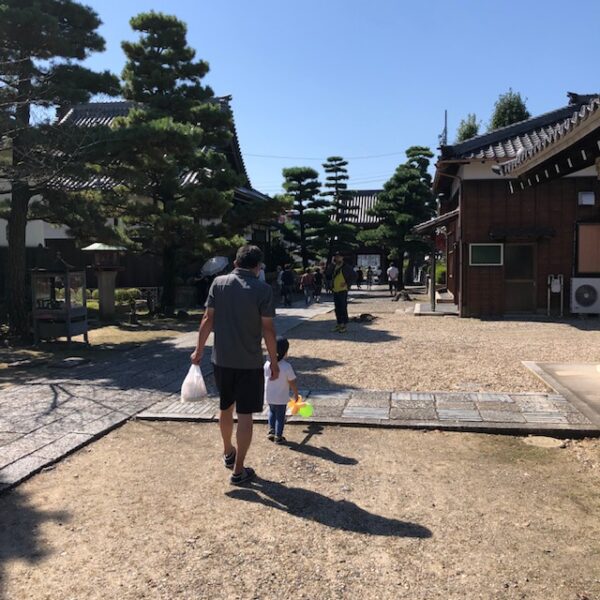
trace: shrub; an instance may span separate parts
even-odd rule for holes
[[[118,304],[128,304],[132,300],[142,299],[142,292],[137,288],[120,288],[115,290],[115,302]]]

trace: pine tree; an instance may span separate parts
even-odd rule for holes
[[[370,212],[381,222],[377,228],[360,232],[357,237],[368,245],[384,247],[387,251],[389,259],[396,261],[398,267],[402,269],[405,252],[411,253],[423,248],[423,242],[411,234],[411,229],[417,224],[430,218],[434,213],[431,185],[431,177],[427,170],[433,154],[427,147],[410,147],[406,152],[408,161],[398,166],[393,176],[384,184],[383,191],[378,195],[376,204]]]
[[[489,132],[530,118],[531,114],[526,107],[525,101],[519,92],[513,92],[511,87],[507,93],[501,94],[495,104],[494,110],[489,127]]]
[[[353,224],[357,219],[358,205],[353,202],[353,195],[347,188],[348,175],[347,168],[348,162],[339,156],[330,156],[322,166],[326,174],[324,186],[325,190],[321,195],[329,200],[330,204],[328,208],[331,219],[326,229],[326,234],[329,239],[327,262],[330,262],[332,256],[335,251],[348,251],[357,247],[356,240],[357,227]]]
[[[285,195],[291,204],[292,221],[285,224],[282,230],[285,240],[295,246],[301,257],[303,268],[308,267],[309,260],[326,252],[327,243],[326,228],[330,221],[329,214],[324,209],[329,203],[319,195],[321,184],[318,180],[318,172],[310,167],[293,167],[283,169]]]
[[[102,22],[93,10],[72,0],[0,0],[0,144],[4,147],[7,158],[1,166],[1,178],[9,183],[11,191],[10,199],[0,203],[0,217],[8,221],[8,250],[7,271],[9,324],[13,334],[25,336],[28,328],[27,309],[26,227],[28,219],[43,217],[50,222],[60,219],[63,224],[99,223],[103,217],[92,196],[83,196],[80,202],[73,202],[69,195],[51,184],[60,176],[81,176],[85,170],[85,154],[95,142],[89,132],[67,127],[57,127],[51,121],[53,109],[88,100],[94,94],[102,92],[112,94],[118,93],[118,80],[107,72],[96,73],[77,64],[90,54],[104,50],[104,40],[96,31]]]
[[[239,238],[231,238],[231,230],[220,222],[232,205],[234,187],[240,183],[223,152],[231,137],[232,126],[229,106],[216,100],[211,88],[201,83],[210,68],[205,61],[195,59],[195,51],[187,45],[187,26],[176,17],[148,11],[130,19],[132,29],[140,34],[138,41],[121,44],[128,60],[123,72],[125,98],[136,103],[127,116],[116,120],[113,127],[113,141],[104,168],[114,182],[123,182],[115,188],[114,194],[119,196],[128,235],[141,248],[162,256],[163,268],[162,310],[170,314],[175,306],[175,290],[178,268],[182,258],[194,253],[206,255],[231,243],[239,243]]]
[[[472,138],[478,135],[480,123],[478,122],[475,114],[469,113],[465,119],[461,120],[457,131],[456,142],[459,143]]]

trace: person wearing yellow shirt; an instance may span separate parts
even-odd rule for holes
[[[348,292],[355,279],[354,271],[350,265],[345,264],[343,255],[339,252],[334,255],[334,262],[329,268],[329,272],[332,282],[333,297],[337,324],[333,331],[343,333],[347,332],[348,314],[347,306],[348,300]]]

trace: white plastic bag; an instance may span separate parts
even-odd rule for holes
[[[181,389],[181,401],[197,401],[207,397],[207,392],[200,366],[192,364],[183,382]]]

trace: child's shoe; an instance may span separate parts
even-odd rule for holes
[[[342,325],[338,330],[339,333],[346,333],[347,331],[347,329],[346,325]]]
[[[272,429],[271,428],[268,432],[267,436],[268,440],[273,441],[275,440],[275,431]]]
[[[282,436],[275,436],[274,439],[275,443],[280,445],[286,443],[286,438]]]
[[[338,333],[339,331],[340,333],[340,329],[341,327],[339,324],[335,326],[332,330],[332,332]]]

